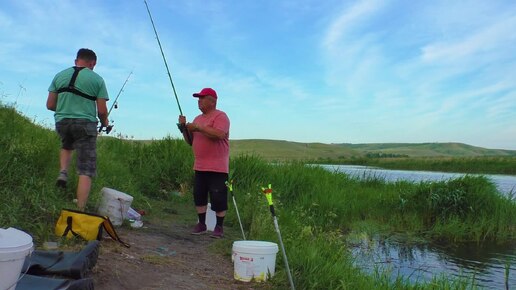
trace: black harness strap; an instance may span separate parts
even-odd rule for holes
[[[77,77],[79,73],[85,67],[78,67],[74,66],[74,72],[70,81],[67,87],[62,88],[57,91],[58,94],[64,92],[69,92],[74,94],[85,98],[94,101],[98,100],[97,99],[97,97],[86,94],[78,90],[75,86],[75,82]]]

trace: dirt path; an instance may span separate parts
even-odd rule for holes
[[[92,276],[96,290],[125,290],[138,289],[142,290],[167,289],[271,289],[267,283],[249,283],[238,281],[233,278],[233,265],[228,255],[218,254],[208,248],[215,246],[222,246],[227,248],[230,254],[232,242],[226,237],[224,241],[211,238],[207,235],[199,236],[190,235],[191,228],[186,226],[172,223],[160,225],[146,221],[143,228],[133,229],[125,227],[117,228],[117,232],[123,241],[129,243],[131,247],[127,248],[112,240],[104,239],[101,243],[101,250],[96,266],[93,270]]]

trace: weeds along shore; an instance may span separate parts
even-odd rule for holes
[[[260,188],[272,183],[276,211],[294,280],[298,289],[463,289],[471,286],[472,280],[451,280],[445,277],[436,278],[430,283],[414,285],[402,277],[394,281],[382,273],[367,275],[354,267],[345,242],[345,236],[354,233],[378,233],[403,232],[416,237],[443,243],[466,241],[481,243],[498,243],[516,240],[516,201],[500,194],[487,178],[468,176],[450,181],[413,183],[405,182],[388,183],[381,179],[356,180],[346,175],[297,162],[271,164],[258,156],[242,154],[231,158],[230,168],[233,172],[234,192],[243,225],[249,240],[264,240],[278,242],[266,200]],[[59,140],[54,131],[35,124],[21,115],[13,107],[0,106],[0,201],[0,228],[15,227],[31,233],[37,246],[54,237],[54,226],[62,208],[72,208],[77,178],[74,172],[70,172],[68,193],[55,189],[55,180],[58,168]],[[94,211],[102,187],[111,187],[134,196],[133,207],[146,209],[155,216],[160,216],[164,203],[173,207],[192,206],[191,198],[193,157],[190,148],[184,141],[170,138],[148,142],[125,140],[103,136],[98,139],[98,175],[94,180],[87,211]],[[277,255],[276,276],[270,280],[271,289],[287,289],[288,285],[281,255]],[[238,231],[240,227],[231,202],[227,218],[228,226]],[[220,250],[226,254],[230,249]]]

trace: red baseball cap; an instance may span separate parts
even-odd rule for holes
[[[194,93],[193,96],[194,97],[208,96],[208,95],[213,97],[213,98],[217,99],[217,95],[216,91],[211,88],[204,88],[198,93]]]

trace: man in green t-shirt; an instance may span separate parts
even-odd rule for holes
[[[66,188],[68,168],[71,160],[73,151],[76,150],[77,158],[77,168],[79,179],[77,190],[77,205],[80,210],[84,210],[90,192],[92,179],[96,174],[96,159],[97,115],[102,127],[109,127],[107,106],[108,94],[103,78],[93,71],[97,60],[96,54],[90,49],[81,48],[78,52],[75,61],[75,66],[66,69],[56,74],[48,89],[47,109],[55,112],[56,130],[61,138],[60,165],[60,172],[56,183],[58,187]]]

